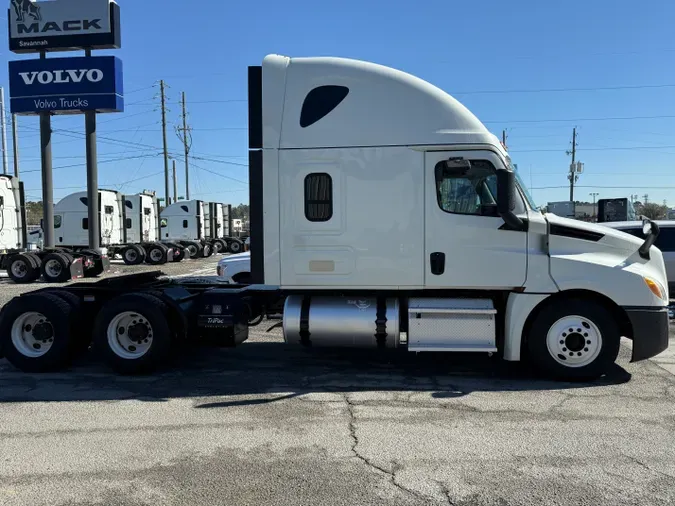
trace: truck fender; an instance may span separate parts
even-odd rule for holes
[[[526,322],[532,312],[538,305],[551,296],[551,294],[510,293],[507,301],[505,319],[505,326],[504,349],[503,358],[508,361],[517,361],[521,360],[521,346],[523,333]]]

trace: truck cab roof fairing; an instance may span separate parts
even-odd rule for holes
[[[384,146],[482,144],[498,145],[498,141],[468,109],[447,93],[425,81],[404,72],[373,63],[349,59],[328,57],[292,58],[276,55],[268,55],[263,62],[263,147],[269,149],[285,149],[364,146]],[[316,89],[323,87],[333,95],[326,94],[328,101],[310,124],[301,117],[309,99],[316,102]]]

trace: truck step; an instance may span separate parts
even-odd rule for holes
[[[496,352],[496,333],[495,316],[497,312],[491,299],[443,298],[415,298],[409,300],[408,315],[409,320],[408,339],[408,350],[417,352],[428,351],[476,352]]]

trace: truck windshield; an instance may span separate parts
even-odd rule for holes
[[[510,158],[507,157],[508,164],[510,169],[515,173],[516,180],[520,190],[527,203],[530,208],[534,210],[539,210],[527,187],[524,183],[519,173],[517,165],[513,164]]]

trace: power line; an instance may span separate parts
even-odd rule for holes
[[[468,95],[491,94],[531,93],[564,92],[606,91],[611,90],[642,89],[669,88],[675,87],[675,84],[657,84],[653,85],[633,85],[615,86],[593,87],[565,88],[552,88],[530,89],[493,90],[461,91],[451,92],[453,91],[448,91],[449,94],[454,95]]]
[[[157,156],[158,155],[142,155],[136,156],[124,157],[113,159],[99,161],[98,163],[102,164],[134,159],[149,158]],[[69,168],[77,167],[81,167],[83,166],[82,162],[77,164],[73,164],[55,167],[53,167],[53,170]],[[21,173],[28,173],[41,172],[41,169],[35,169],[31,170],[22,170]]]
[[[237,182],[246,185],[250,184],[248,182],[237,179],[205,168],[193,162],[192,165],[197,168],[204,171],[223,178]]]
[[[589,118],[554,119],[524,120],[514,120],[510,121],[500,120],[496,120],[482,121],[482,123],[500,123],[504,124],[515,123],[535,123],[558,122],[573,122],[596,121],[612,121],[629,120],[652,119],[671,119],[675,118],[675,115],[657,115],[655,116],[644,116],[622,117]]]

